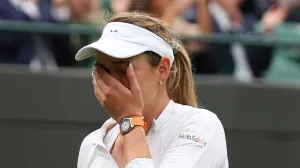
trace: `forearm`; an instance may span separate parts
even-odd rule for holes
[[[124,154],[125,164],[127,164],[131,161],[137,158],[151,158],[151,156],[147,142],[145,132],[143,128],[143,127],[138,126],[134,128],[128,133],[123,136],[123,144]]]
[[[212,32],[212,20],[208,7],[208,2],[204,2],[202,3],[198,3],[197,13],[198,23],[199,28],[201,32],[205,34],[205,33],[209,33]]]

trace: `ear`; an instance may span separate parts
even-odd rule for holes
[[[166,82],[170,74],[170,67],[171,63],[169,59],[164,57],[163,57],[160,62],[158,66],[158,71],[160,76],[160,80],[163,80],[161,81]]]

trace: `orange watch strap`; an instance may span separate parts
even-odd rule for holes
[[[146,132],[147,127],[147,123],[141,118],[137,117],[136,118],[132,118],[131,121],[132,125],[135,126],[142,126]]]

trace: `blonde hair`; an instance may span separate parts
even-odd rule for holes
[[[184,48],[183,45],[179,44],[175,58],[174,62],[171,68],[171,73],[168,79],[167,84],[167,92],[170,98],[174,100],[177,103],[190,106],[197,107],[197,100],[194,88],[194,82],[193,78],[191,61],[189,56],[187,52]],[[123,13],[115,15],[107,22],[123,22],[136,25],[140,27],[144,28],[154,33],[159,36],[163,39],[171,46],[175,46],[178,42],[173,38],[171,30],[169,26],[164,22],[160,20],[145,13],[137,12],[126,12],[128,13]],[[159,64],[161,57],[156,54],[152,52],[146,52],[150,57],[149,61],[151,65],[156,66]]]

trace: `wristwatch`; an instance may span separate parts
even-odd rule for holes
[[[121,120],[120,124],[120,128],[122,135],[123,135],[129,132],[136,126],[142,126],[146,132],[147,126],[147,125],[145,121],[144,121],[142,117],[135,117],[133,118],[125,118],[122,120]]]

